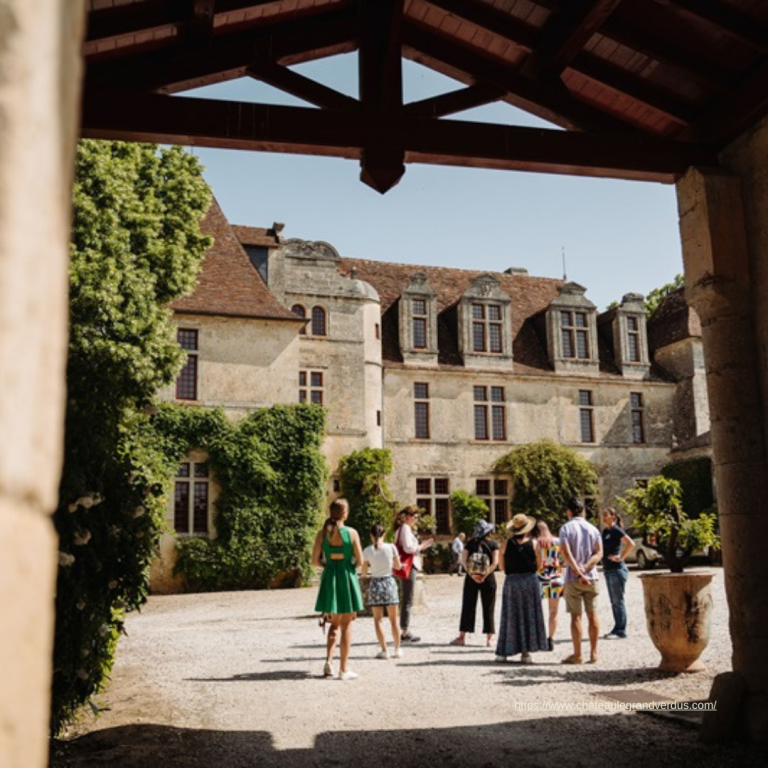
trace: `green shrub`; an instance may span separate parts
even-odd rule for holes
[[[342,457],[339,463],[342,495],[348,500],[350,507],[348,524],[359,532],[363,542],[367,542],[370,529],[375,523],[379,523],[391,531],[397,502],[392,500],[386,482],[386,476],[392,472],[391,453],[386,449],[365,448]]]
[[[442,544],[436,543],[427,548],[423,553],[424,571],[429,574],[440,573],[445,573],[449,571],[453,561],[453,555],[450,546]]]
[[[450,498],[453,511],[455,533],[464,533],[468,538],[472,536],[476,524],[481,520],[487,520],[489,512],[487,504],[481,499],[463,490],[459,490],[452,493]]]

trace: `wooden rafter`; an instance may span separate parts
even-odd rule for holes
[[[605,22],[622,0],[573,0],[561,13],[553,14],[548,21],[534,52],[526,61],[526,70],[538,76],[558,76],[581,51],[592,36]]]
[[[360,102],[363,116],[368,123],[386,129],[383,135],[388,136],[384,141],[367,144],[363,149],[361,161],[361,180],[383,194],[397,184],[405,172],[403,146],[397,139],[397,126],[400,120],[403,106],[402,85],[402,29],[404,0],[359,0],[360,24],[359,77]]]
[[[373,124],[360,113],[344,114],[316,109],[228,102],[111,90],[84,94],[83,135],[94,138],[113,138],[201,146],[325,155],[360,159],[366,147],[394,141],[405,149],[406,162],[443,163],[476,167],[640,179],[672,182],[691,165],[715,165],[717,155],[707,148],[644,136],[608,136],[446,120],[422,120],[403,117],[397,126]]]
[[[442,62],[452,69],[461,72],[475,83],[501,89],[506,93],[505,100],[526,111],[562,127],[575,130],[590,130],[602,132],[628,132],[631,127],[570,95],[565,88],[555,87],[532,79],[480,53],[450,45],[444,39],[421,27],[411,24],[404,24],[404,41],[407,45],[430,59]]]
[[[358,101],[318,82],[304,76],[267,58],[257,58],[245,69],[248,75],[317,106],[322,108],[336,110],[356,110],[360,106]]]
[[[404,105],[404,113],[410,117],[438,118],[497,101],[506,94],[501,88],[483,85],[474,85]]]

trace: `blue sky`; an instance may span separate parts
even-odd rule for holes
[[[564,248],[568,278],[587,286],[587,295],[600,310],[629,292],[645,293],[671,280],[682,268],[675,191],[672,185],[410,164],[400,184],[382,196],[359,181],[359,163],[342,159],[223,150],[195,149],[206,169],[205,175],[231,224],[269,226],[276,221],[285,223],[284,236],[331,242],[343,256],[406,263],[499,271],[511,266],[526,267],[533,276],[562,277]],[[184,95],[306,106],[303,102],[247,78],[201,89]],[[295,69],[345,93],[356,97],[356,56],[351,54],[301,65]],[[413,63],[404,62],[404,100],[411,101],[458,88],[462,85]],[[450,118],[546,127],[553,127],[504,103],[474,109]]]

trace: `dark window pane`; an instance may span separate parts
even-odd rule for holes
[[[472,304],[472,317],[475,319],[485,319],[485,310],[484,305],[476,304]]]
[[[589,349],[587,333],[588,332],[581,330],[576,331],[577,350],[578,358],[581,359],[589,359]]]
[[[300,371],[299,374],[299,386],[306,386],[307,382],[307,376],[305,371]]]
[[[627,319],[627,327],[630,332],[637,332],[639,329],[639,325],[638,318],[630,315]]]
[[[428,498],[417,498],[416,502],[416,506],[425,514],[431,514],[432,506],[432,500]]]
[[[197,355],[189,355],[185,364],[177,379],[176,386],[176,398],[186,400],[197,400],[197,364],[198,360]]]
[[[176,482],[174,496],[174,527],[176,532],[185,533],[189,532],[189,482]]]
[[[493,386],[491,389],[491,400],[494,402],[504,402],[504,388],[500,387]]]
[[[640,355],[639,340],[637,334],[630,333],[628,337],[628,357],[631,362],[640,362]]]
[[[414,383],[414,398],[419,399],[429,399],[429,387],[428,383],[420,383],[416,382],[418,383]]]
[[[631,406],[634,408],[638,408],[642,407],[642,393],[631,393],[630,396]]]
[[[326,312],[324,308],[317,306],[312,308],[312,335],[317,336],[325,336],[327,332],[326,325]]]
[[[381,411],[377,409],[376,414],[376,422],[377,426],[381,426]]]
[[[416,478],[416,494],[425,494],[427,495],[431,494],[431,478]]]
[[[376,322],[375,327],[375,337],[377,340],[380,339],[380,324]]]
[[[643,415],[642,411],[632,411],[632,420],[633,442],[636,443],[645,443],[644,434],[644,430]]]
[[[209,466],[208,462],[194,463],[194,478],[209,478]]]
[[[188,329],[178,329],[177,334],[177,341],[183,349],[194,351],[198,349],[198,330]]]
[[[426,301],[422,299],[412,299],[412,311],[414,315],[426,315]]]
[[[509,515],[508,506],[508,499],[497,499],[494,500],[494,505],[495,521],[497,524],[508,519]]]
[[[489,335],[489,351],[493,353],[501,353],[502,349],[501,326],[498,324],[490,324],[488,329]]]
[[[485,328],[485,324],[475,322],[472,327],[473,337],[473,351],[478,352],[486,351]]]
[[[575,314],[576,326],[579,328],[587,328],[587,317],[586,313],[577,312]]]
[[[474,408],[474,417],[475,439],[480,440],[488,440],[488,430],[487,407],[482,405],[476,405]]]
[[[574,358],[574,348],[572,331],[563,329],[562,332],[562,353],[564,358]]]
[[[500,496],[506,496],[508,493],[508,481],[504,479],[498,479],[494,481],[494,491],[495,495]]]
[[[413,318],[413,347],[419,349],[424,349],[427,345],[427,332],[426,319],[422,318]]]
[[[580,390],[579,393],[579,404],[583,406],[592,406],[592,392],[588,390]]]
[[[476,479],[476,495],[481,496],[486,496],[490,495],[490,479]]]
[[[474,386],[473,390],[474,394],[474,400],[480,402],[487,401],[487,388],[483,386]]]
[[[306,403],[307,399],[307,391],[305,390],[300,390],[299,393],[299,403]]]
[[[506,427],[505,406],[492,406],[492,435],[494,440],[506,440]]]
[[[302,305],[296,304],[291,307],[291,311],[298,316],[302,318],[306,318],[306,309]]]
[[[565,311],[561,311],[561,325],[563,328],[572,326],[572,313]]]
[[[435,495],[449,495],[449,478],[435,478],[434,483],[434,489]]]
[[[450,528],[449,500],[445,498],[440,498],[435,500],[435,517],[436,533],[441,534],[450,534]]]
[[[208,493],[209,487],[207,482],[195,482],[194,487],[193,529],[194,533],[208,533]]]
[[[418,401],[414,404],[415,424],[415,437],[421,439],[427,439],[430,437],[429,430],[429,403]]]
[[[590,443],[594,442],[593,419],[591,409],[582,409],[580,412],[581,438],[581,442]]]
[[[312,404],[316,404],[323,405],[323,392],[319,390],[311,390],[310,396],[310,400]]]
[[[323,387],[323,372],[310,372],[310,385],[313,387]]]
[[[488,319],[492,321],[497,321],[501,320],[501,307],[498,305],[488,305]]]
[[[190,477],[190,462],[183,462],[179,467],[177,473],[177,477],[182,477],[186,478]]]

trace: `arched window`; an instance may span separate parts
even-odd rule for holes
[[[312,336],[327,336],[326,311],[323,307],[315,306],[312,310]]]
[[[302,318],[306,318],[306,310],[301,304],[296,304],[291,307],[291,311],[298,316]],[[302,326],[299,332],[301,335],[306,334],[306,326]]]

